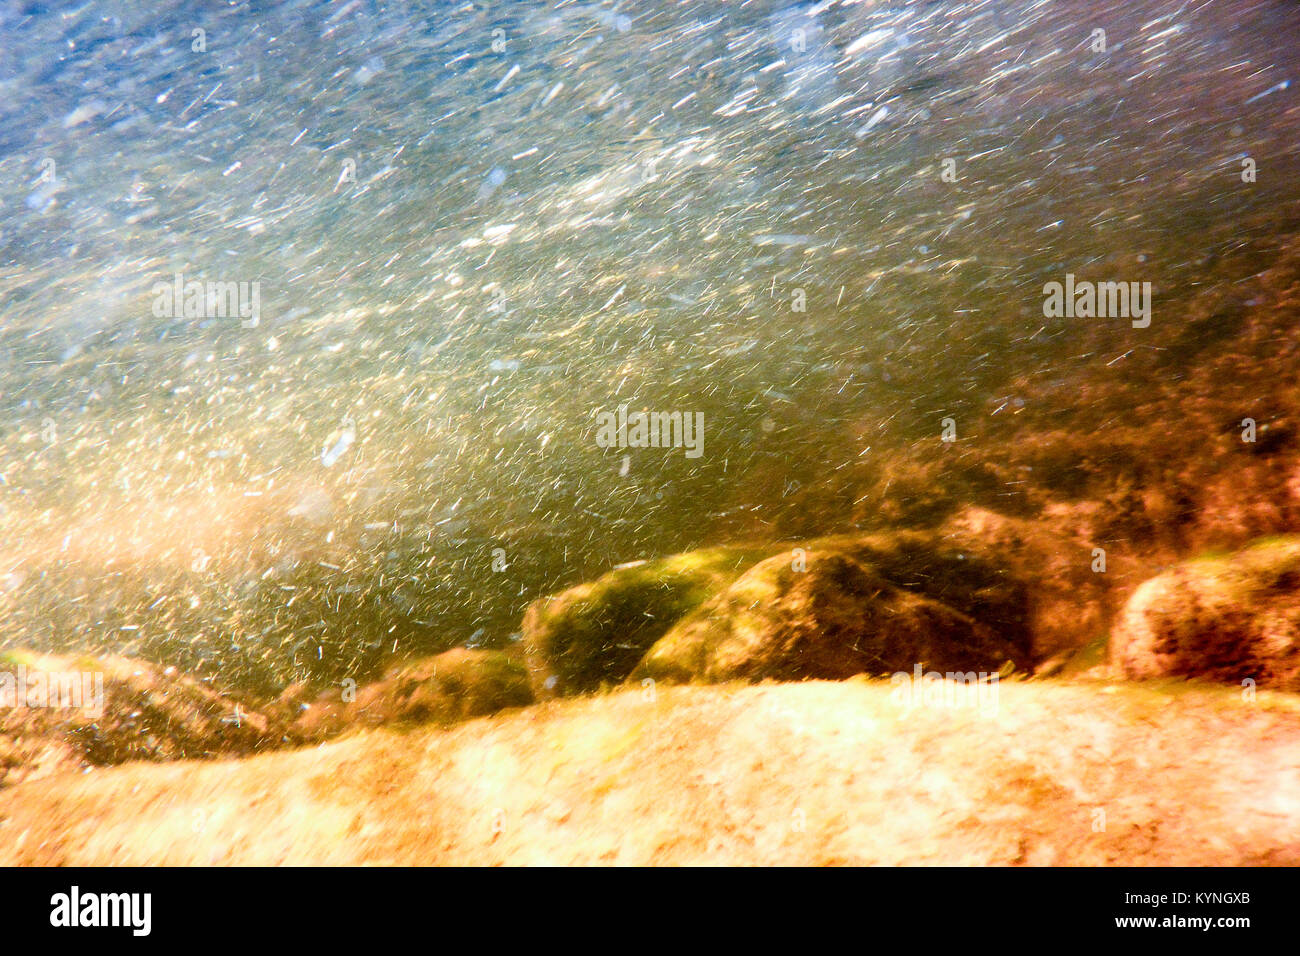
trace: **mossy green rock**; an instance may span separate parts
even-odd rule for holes
[[[535,602],[527,610],[522,627],[525,651],[534,690],[539,696],[560,696],[593,691],[605,683],[618,683],[626,679],[645,653],[674,623],[739,577],[744,571],[776,549],[775,545],[766,548],[720,547],[696,551],[613,570],[598,579]]]
[[[999,670],[1008,660],[1021,669],[1065,648],[1076,648],[1096,635],[1101,599],[1082,544],[1056,533],[1036,530],[1023,521],[968,508],[939,529],[838,536],[760,546],[708,549],[618,569],[599,579],[534,603],[525,614],[523,632],[530,674],[539,697],[587,692],[631,677],[682,680],[833,678],[911,669],[917,664],[944,669]],[[1054,575],[1063,583],[1047,587],[1043,578]]]
[[[1234,554],[1188,561],[1147,581],[1131,596],[1111,635],[1111,660],[1129,677],[1143,678],[1179,676],[1234,683],[1252,680],[1261,688],[1300,691],[1300,535],[1266,540]]]
[[[907,548],[884,550],[861,544],[852,549],[834,550],[811,544],[804,557],[780,554],[758,563],[726,589],[684,618],[653,646],[632,676],[672,681],[843,679],[861,673],[881,674],[911,670],[918,663],[929,669],[998,672],[1007,661],[1024,663],[1025,653],[985,623],[924,593],[897,585],[862,557],[874,554],[886,564],[907,554]]]

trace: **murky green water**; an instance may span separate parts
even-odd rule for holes
[[[1143,346],[1142,332],[1111,320],[1113,356],[1082,348],[1091,319],[1044,319],[1042,284],[1065,276],[1153,283],[1155,323],[1177,323],[1187,303],[1259,272],[1300,221],[1295,6],[1155,3],[339,3],[6,5],[0,9],[0,364],[5,643],[121,650],[271,689],[296,677],[367,673],[386,655],[472,644],[507,646],[527,601],[625,561],[732,538],[847,528],[853,501],[806,495],[846,468],[870,468],[870,451],[935,435],[942,417],[980,415],[1025,382],[1044,382]],[[595,414],[619,407],[705,414],[704,450],[600,448]],[[177,274],[199,281],[259,283],[258,317],[158,315],[156,289]],[[1257,181],[1242,182],[1243,159],[1256,162]]]

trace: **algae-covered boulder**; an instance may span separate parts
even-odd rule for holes
[[[784,553],[764,560],[678,623],[652,647],[634,673],[635,677],[674,681],[699,680],[845,678],[860,673],[880,674],[911,670],[917,663],[940,670],[999,670],[1005,662],[1024,659],[1021,651],[982,622],[927,595],[900,587],[849,553],[822,549],[812,549],[803,560]]]
[[[314,702],[302,708],[293,730],[306,739],[321,740],[354,726],[434,722],[448,723],[490,714],[509,707],[524,706],[534,702],[526,668],[500,652],[459,648],[430,657],[405,662],[390,668],[380,680],[356,690],[355,699],[347,699],[342,687],[323,692]]]
[[[42,654],[19,649],[0,652],[0,787],[59,773],[138,760],[165,760],[248,753],[283,741],[282,729],[276,720],[260,712],[255,705],[172,669],[122,657]]]
[[[526,612],[522,628],[524,645],[534,689],[540,698],[593,691],[603,683],[617,683],[626,679],[648,648],[679,619],[736,579],[741,573],[775,549],[770,548],[723,547],[701,550],[618,568],[597,579],[532,603]]]
[[[1128,677],[1180,676],[1235,683],[1250,679],[1262,687],[1300,692],[1300,536],[1265,541],[1231,555],[1188,561],[1141,584],[1124,609],[1111,636],[1111,659]]]
[[[965,508],[938,527],[921,530],[841,535],[760,547],[712,549],[627,567],[532,605],[525,616],[523,637],[537,695],[580,693],[633,676],[693,679],[834,677],[950,664],[963,670],[999,669],[1008,659],[1021,668],[1104,637],[1108,618],[1105,582],[1090,570],[1091,549],[1067,532],[976,508]]]

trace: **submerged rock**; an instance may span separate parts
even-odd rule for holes
[[[1235,683],[1252,680],[1264,688],[1300,692],[1300,537],[1293,536],[1265,541],[1227,556],[1188,561],[1143,583],[1128,601],[1113,632],[1110,645],[1112,660],[1126,676],[1140,678],[1179,676]]]
[[[358,689],[352,702],[345,704],[339,689],[331,689],[309,704],[301,703],[302,687],[288,689],[278,703],[238,697],[169,668],[129,658],[38,654],[22,650],[0,652],[0,788],[58,774],[138,760],[159,761],[241,755],[324,739],[356,726],[458,721],[533,702],[525,667],[499,652],[458,649],[392,667],[382,680]]]
[[[999,631],[1038,660],[1071,653],[1097,641],[1104,641],[1116,607],[1111,591],[1129,570],[1134,560],[1120,552],[1110,555],[1112,569],[1100,572],[1093,540],[1064,516],[1045,515],[1039,519],[1013,517],[983,508],[965,507],[939,529],[937,541],[946,554],[959,556],[960,573],[928,593],[960,608]],[[965,594],[954,594],[955,581],[965,581]]]
[[[353,727],[434,722],[448,723],[490,714],[509,707],[525,706],[533,702],[526,668],[500,652],[460,648],[393,666],[381,680],[357,689],[354,700],[346,700],[341,689],[330,689],[304,708],[292,728],[305,739],[320,740]]]
[[[1105,635],[1106,590],[1100,576],[1089,571],[1090,551],[1063,531],[970,507],[935,529],[831,537],[761,547],[702,550],[622,569],[532,605],[525,618],[524,633],[535,688],[540,695],[582,693],[629,677],[686,680],[835,678],[910,670],[917,664],[963,670],[999,670],[1008,660],[1020,669]]]
[[[532,603],[525,614],[522,631],[533,690],[540,697],[595,691],[601,684],[625,681],[644,654],[676,621],[732,582],[756,562],[772,553],[775,545],[767,548],[723,547],[701,550],[616,569],[600,578]]]
[[[880,674],[911,670],[916,663],[942,670],[981,670],[997,672],[1006,661],[1022,658],[1021,652],[986,625],[930,597],[896,586],[849,554],[811,554],[804,569],[785,554],[763,560],[724,591],[687,616],[658,641],[638,667],[633,676],[670,680],[691,680],[846,678],[861,673]]]
[[[253,705],[172,669],[123,657],[38,654],[22,650],[0,652],[0,788],[58,773],[139,760],[160,761],[221,755],[244,755],[284,740],[280,725]]]
[[[631,687],[447,728],[426,725],[406,735],[365,730],[317,748],[267,754],[254,760],[172,766],[137,765],[0,792],[0,865],[323,865],[908,865],[1247,866],[1300,865],[1300,700],[1262,693],[1256,707],[1242,708],[1229,688],[1115,684],[1108,689],[1054,682],[999,681],[990,697],[904,702],[889,681],[855,679],[841,682],[666,687],[652,696]],[[207,811],[200,832],[193,827],[195,807]]]

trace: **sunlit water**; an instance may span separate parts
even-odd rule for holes
[[[270,690],[292,679],[369,673],[385,656],[462,645],[509,646],[527,601],[626,561],[732,538],[848,528],[851,500],[796,520],[801,492],[876,450],[936,434],[940,419],[985,410],[1015,379],[1052,380],[1099,357],[1080,353],[1083,319],[1043,317],[1043,284],[1066,275],[1153,283],[1156,322],[1179,322],[1180,303],[1259,272],[1297,222],[1298,15],[1292,3],[992,2],[646,3],[5,3],[0,9],[0,402],[5,644],[105,649],[152,657]],[[704,450],[600,448],[595,416],[620,407],[704,414]],[[256,317],[161,314],[156,290],[179,274],[186,280],[259,284]],[[1115,322],[1114,355],[1141,345],[1126,322]],[[1242,183],[1243,159],[1257,164],[1257,182]]]

